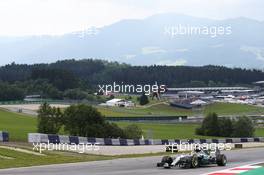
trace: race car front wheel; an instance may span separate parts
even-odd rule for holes
[[[199,164],[198,158],[196,154],[194,154],[191,158],[191,168],[196,168],[200,165]]]
[[[225,166],[227,162],[227,159],[225,155],[224,154],[220,154],[217,158],[217,165],[220,166]]]

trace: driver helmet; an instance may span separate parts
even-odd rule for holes
[[[200,146],[198,145],[197,144],[194,151],[196,152],[200,152],[201,150]]]

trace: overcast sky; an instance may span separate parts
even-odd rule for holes
[[[154,14],[172,12],[190,15],[192,16],[203,17],[218,19],[232,18],[241,16],[263,21],[264,21],[264,0],[0,0],[0,36],[11,36],[15,35],[19,36],[28,35],[40,35],[44,34],[55,35],[84,30],[92,26],[100,27],[111,24],[123,19],[141,19]]]

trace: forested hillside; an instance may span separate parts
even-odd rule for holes
[[[54,63],[48,64],[21,65],[13,63],[0,67],[0,76],[2,91],[0,94],[0,100],[9,100],[14,99],[14,95],[10,99],[3,89],[12,89],[24,94],[41,94],[44,96],[51,98],[62,98],[76,96],[71,93],[77,93],[77,96],[84,97],[84,91],[88,93],[94,92],[98,84],[103,84],[117,82],[131,84],[153,84],[156,82],[167,85],[169,87],[184,87],[189,86],[193,87],[212,86],[227,86],[250,85],[255,81],[264,80],[264,71],[252,69],[230,68],[219,66],[213,66],[211,65],[199,67],[183,66],[160,66],[156,65],[148,66],[132,66],[115,62],[109,62],[101,60],[94,60],[90,59],[76,60],[68,60],[58,61]],[[23,95],[18,95],[20,99]]]

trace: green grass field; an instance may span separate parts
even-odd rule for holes
[[[149,137],[155,139],[173,139],[180,138],[178,139],[191,138],[206,138],[202,136],[197,136],[193,133],[195,133],[195,128],[199,126],[200,125],[194,124],[169,124],[149,123],[135,123],[141,128],[142,128],[145,137]],[[130,124],[131,123],[125,122],[117,122],[117,123],[120,127],[124,127]]]
[[[0,109],[0,131],[8,131],[10,136],[10,140],[13,141],[26,141],[27,139],[27,133],[29,133],[36,132],[37,118],[32,116],[29,116],[21,114],[10,112]]]
[[[206,114],[210,112],[215,112],[220,115],[247,115],[252,114],[250,115],[259,114],[264,114],[264,108],[262,107],[255,106],[251,105],[241,104],[223,103],[216,103],[206,106],[203,113]]]
[[[210,112],[215,112],[219,115],[245,115],[264,114],[264,108],[250,105],[239,104],[221,103],[214,103],[201,108],[193,109],[183,109],[175,107],[172,107],[166,104],[162,104],[152,105],[148,107],[135,107],[131,108],[109,107],[98,107],[98,109],[103,115],[108,116],[112,116],[112,117],[116,116],[120,117],[121,116],[146,116],[146,115],[150,116],[169,115],[169,116],[174,115],[185,115],[190,116],[205,115],[209,113]]]
[[[30,154],[3,148],[0,148],[0,162],[1,160],[0,168],[9,168],[22,167],[31,166],[42,165],[51,164],[68,163],[79,162],[88,161],[103,160],[112,159],[115,157],[109,156],[90,155],[84,154],[70,153],[66,153],[64,152],[63,154],[58,152],[43,152],[46,154],[43,156]]]
[[[10,136],[10,141],[27,141],[27,133],[36,132],[37,118],[35,117],[10,112],[0,109],[0,131],[8,131]],[[196,124],[169,124],[149,123],[136,123],[144,130],[145,136],[149,136],[153,138],[167,139],[172,138],[180,138],[178,139],[187,138],[205,138],[207,137],[199,136],[195,135],[195,128],[199,126]],[[258,136],[264,136],[264,128],[257,128],[255,135]],[[122,127],[123,127],[131,123],[123,122],[117,122]]]
[[[196,135],[195,133],[195,129],[200,125],[198,124],[169,124],[151,123],[135,123],[142,128],[145,137],[149,137],[155,139],[184,139],[203,138],[211,138],[213,137]],[[264,137],[264,128],[256,128],[255,136],[260,137]],[[132,123],[124,122],[116,122],[120,127],[124,127]]]
[[[264,128],[257,128],[255,132],[255,135],[260,137],[264,137]]]

